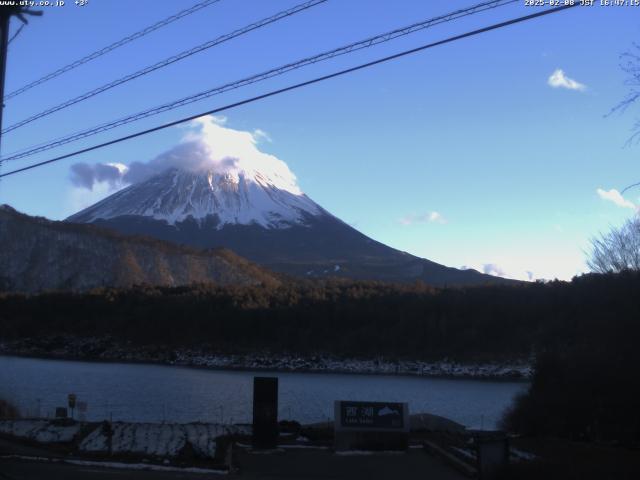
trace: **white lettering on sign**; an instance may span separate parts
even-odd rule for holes
[[[363,407],[362,410],[362,416],[369,417],[373,417],[374,413],[374,408],[372,407]]]

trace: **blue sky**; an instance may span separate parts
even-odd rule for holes
[[[261,149],[285,161],[297,176],[302,190],[322,206],[366,234],[393,247],[454,267],[468,266],[517,278],[569,278],[585,269],[584,260],[590,237],[631,217],[640,201],[640,189],[626,193],[626,203],[611,201],[604,193],[640,180],[637,163],[640,147],[624,148],[635,119],[633,109],[623,115],[604,116],[627,93],[618,57],[640,39],[639,7],[577,8],[430,50],[357,73],[226,112],[228,127],[247,131],[264,130],[272,140],[260,142]],[[4,154],[375,34],[477,3],[473,1],[333,0],[202,53],[10,133],[3,138]],[[90,0],[86,7],[51,7],[27,26],[10,46],[7,79],[7,92],[196,2],[177,0]],[[6,102],[4,126],[166,57],[299,3],[294,1],[225,0]],[[69,167],[74,163],[146,161],[174,146],[184,134],[184,129],[175,128],[8,178],[0,182],[0,201],[30,214],[61,220],[106,191],[80,191],[70,182]],[[197,112],[512,17],[535,11],[518,3],[439,26],[379,46],[220,96],[52,151],[2,166],[4,171]]]

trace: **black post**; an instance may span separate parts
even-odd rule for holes
[[[509,445],[508,438],[504,432],[499,431],[477,432],[474,439],[476,444],[477,464],[478,480],[491,480],[501,478],[509,463],[509,454],[510,450]]]
[[[278,421],[277,417],[278,409],[278,377],[254,377],[253,414],[253,447],[259,449],[273,449],[277,447],[278,433]]]
[[[0,154],[1,152],[2,121],[4,106],[4,95],[5,79],[9,33],[10,20],[12,12],[4,7],[4,9],[0,8],[0,30],[1,28],[0,37]]]

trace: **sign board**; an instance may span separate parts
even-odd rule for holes
[[[68,416],[68,412],[66,407],[56,407],[55,412],[55,417],[58,418],[67,418]]]
[[[68,396],[68,405],[70,409],[74,409],[76,404],[77,397],[76,394],[72,393],[71,392]]]
[[[278,409],[278,377],[254,377],[253,414],[253,435],[252,442],[254,448],[267,449],[271,449],[276,448],[278,437],[278,421],[277,417]]]
[[[476,434],[474,439],[476,444],[477,452],[477,460],[478,478],[481,480],[490,480],[499,478],[509,462],[509,445],[507,436],[502,432],[497,431],[495,432],[480,432]]]
[[[404,416],[404,412],[405,404],[399,403],[369,402],[363,402],[343,401],[339,403],[339,415],[341,427],[354,428],[386,430],[390,429],[395,430],[403,430],[406,423]]]
[[[402,450],[407,449],[410,424],[408,407],[408,403],[388,402],[340,401],[335,401],[335,444],[336,450],[360,449],[367,450]]]

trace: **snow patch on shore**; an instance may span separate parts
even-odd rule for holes
[[[55,443],[70,443],[78,439],[81,430],[90,432],[79,442],[78,452],[120,455],[138,455],[144,457],[175,458],[187,453],[203,459],[215,459],[218,438],[229,435],[243,435],[247,433],[247,427],[204,423],[175,424],[133,423],[115,422],[110,425],[111,431],[110,440],[101,423],[76,423],[65,425],[55,421],[42,419],[0,420],[0,433],[22,439],[46,444]]]
[[[173,365],[203,367],[215,369],[263,370],[300,372],[399,375],[410,375],[430,377],[518,380],[529,380],[533,373],[533,358],[527,359],[481,363],[465,363],[452,361],[445,359],[438,361],[404,360],[390,360],[383,358],[340,358],[327,354],[305,355],[260,353],[242,354],[222,354],[196,348],[186,348],[175,350],[164,349],[154,346],[132,348],[108,337],[88,337],[60,336],[54,347],[39,339],[26,339],[10,342],[0,342],[0,353],[30,356],[46,356],[54,358],[65,358],[131,362],[149,362]]]
[[[0,421],[0,433],[34,441],[41,443],[71,443],[80,431],[81,424],[65,425],[57,425],[47,420],[31,420],[25,419],[23,420],[8,420]]]
[[[216,424],[206,424],[202,423],[180,424],[128,423],[116,422],[112,424],[111,449],[111,454],[134,454],[159,457],[177,457],[186,448],[191,447],[197,456],[203,458],[214,458],[216,450],[216,439],[232,433],[233,428]],[[109,453],[109,439],[102,428],[97,428],[80,443],[79,450],[89,453]]]

